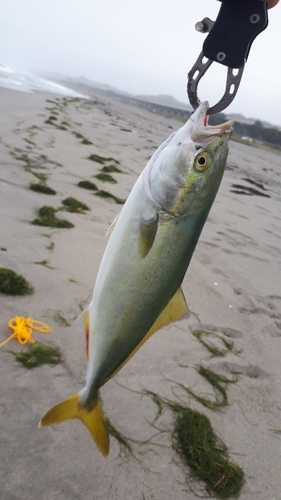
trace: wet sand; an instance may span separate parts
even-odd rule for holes
[[[223,181],[183,283],[183,289],[192,314],[189,319],[172,325],[155,334],[113,380],[101,389],[104,408],[111,421],[131,442],[134,456],[121,454],[119,444],[111,436],[111,451],[106,461],[98,452],[87,430],[77,420],[38,430],[38,422],[46,410],[82,388],[85,377],[85,340],[74,324],[74,320],[90,299],[99,264],[106,245],[105,233],[121,206],[78,187],[78,181],[88,180],[119,198],[126,198],[139,174],[154,151],[180,123],[97,94],[89,101],[67,99],[44,93],[28,94],[0,89],[1,114],[0,119],[1,154],[0,197],[1,228],[0,239],[0,264],[24,275],[35,288],[35,294],[22,297],[0,296],[0,343],[10,334],[7,322],[14,316],[31,316],[52,326],[53,334],[33,333],[36,340],[59,347],[64,357],[63,364],[27,370],[5,351],[22,349],[14,339],[0,350],[1,498],[8,500],[68,500],[80,498],[117,500],[144,500],[196,499],[197,495],[189,490],[189,476],[172,447],[171,436],[173,417],[168,410],[157,422],[157,427],[168,432],[159,433],[151,425],[158,410],[150,398],[139,393],[146,389],[174,400],[176,383],[182,383],[198,394],[214,399],[213,389],[197,372],[196,367],[202,365],[226,377],[237,377],[236,383],[227,385],[228,405],[221,411],[210,411],[186,393],[183,399],[187,405],[207,415],[216,431],[228,447],[231,460],[241,465],[245,473],[245,484],[240,496],[241,500],[280,500],[281,435],[275,432],[281,429],[281,251],[281,155],[231,141],[227,166]],[[62,206],[62,200],[70,195],[85,203],[92,209],[85,213],[59,212],[58,216],[75,224],[73,229],[52,229],[29,224],[43,205]],[[92,154],[117,160],[123,173],[113,173],[116,184],[104,183],[95,178],[103,166],[87,159]],[[56,190],[55,197],[30,191],[29,184],[36,181],[35,174],[47,174],[47,185]],[[192,333],[197,330],[209,332],[204,338],[213,346],[226,351],[224,356],[212,356]],[[58,119],[52,122],[67,129],[44,123],[52,115]],[[82,144],[80,134],[93,144]],[[234,346],[227,350],[222,339]],[[196,493],[201,487],[193,483]]]

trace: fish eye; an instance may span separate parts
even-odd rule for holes
[[[202,153],[199,153],[195,160],[195,164],[194,165],[196,170],[200,171],[201,172],[207,169],[209,166],[211,162],[211,159],[209,155],[205,152],[200,152]]]

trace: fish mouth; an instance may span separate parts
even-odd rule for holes
[[[209,117],[207,113],[210,104],[206,101],[202,101],[194,112],[189,119],[189,123],[191,123],[191,127],[190,134],[192,139],[196,144],[197,147],[201,147],[209,142],[212,138],[225,136],[229,139],[233,129],[233,121],[231,120],[221,124],[213,126],[208,125],[208,121]]]

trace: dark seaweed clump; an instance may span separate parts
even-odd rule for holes
[[[81,144],[88,145],[94,144],[91,142],[91,141],[85,138],[83,138],[83,141],[82,139]]]
[[[95,177],[99,180],[103,182],[108,182],[116,184],[117,182],[110,174],[102,172],[99,172]]]
[[[89,160],[102,164],[102,165],[107,162],[113,161],[117,164],[119,164],[119,161],[115,160],[116,159],[109,157],[111,158],[107,158],[94,154],[93,154],[88,157]]]
[[[75,226],[70,222],[66,220],[57,218],[55,215],[56,214],[56,210],[52,207],[48,206],[44,206],[39,209],[38,213],[39,217],[31,222],[31,224],[35,225],[52,227],[53,228],[71,228]]]
[[[227,453],[227,447],[215,433],[208,418],[204,415],[189,408],[173,403],[172,408],[175,418],[175,425],[173,433],[173,446],[183,461],[189,467],[196,478],[206,483],[210,491],[220,498],[224,499],[238,495],[244,483],[244,474],[241,467],[230,462]]]
[[[80,213],[86,210],[90,210],[90,208],[84,203],[72,197],[68,197],[62,201],[63,205],[66,207],[69,212],[80,212]]]
[[[22,275],[18,274],[12,270],[0,267],[0,292],[9,295],[21,295],[32,294],[34,291],[34,289]]]
[[[107,199],[112,199],[118,204],[124,204],[126,200],[124,199],[119,198],[113,195],[107,191],[101,190],[100,190],[94,195]]]
[[[101,172],[110,173],[124,173],[123,171],[114,165],[106,165],[108,166],[104,166],[101,170]]]
[[[161,397],[156,393],[149,391],[144,391],[144,393],[152,398],[158,409],[155,421],[162,415],[165,407],[172,411],[174,418],[174,424],[172,432],[172,439],[173,447],[180,457],[183,463],[189,467],[191,475],[194,479],[205,482],[207,491],[205,493],[212,494],[220,498],[225,499],[238,496],[244,483],[244,473],[241,467],[229,461],[227,447],[221,439],[217,436],[212,427],[209,419],[203,414],[179,403]]]
[[[23,364],[27,369],[31,369],[39,366],[45,364],[54,365],[58,364],[62,362],[62,357],[60,352],[57,347],[52,347],[45,345],[41,343],[37,343],[29,348],[27,351],[18,353],[10,351],[15,357],[17,361]]]
[[[33,183],[30,185],[30,189],[36,192],[43,193],[43,194],[54,195],[56,194],[56,191],[53,189],[49,187],[44,184],[40,183]]]
[[[97,186],[93,183],[89,181],[85,180],[86,181],[80,181],[77,185],[80,187],[85,189],[97,191],[98,190]]]

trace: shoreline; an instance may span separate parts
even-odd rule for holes
[[[0,120],[1,153],[0,194],[1,231],[0,240],[0,265],[24,275],[35,289],[34,295],[16,297],[1,295],[1,343],[10,333],[6,323],[14,316],[31,316],[50,325],[54,331],[47,335],[34,333],[35,340],[61,348],[64,360],[61,365],[25,370],[5,351],[22,349],[14,340],[1,349],[1,390],[3,499],[17,498],[19,487],[22,499],[68,500],[87,497],[94,498],[163,500],[173,498],[197,498],[189,489],[186,481],[187,471],[176,465],[178,458],[173,449],[169,432],[153,437],[152,442],[142,443],[156,434],[151,424],[158,412],[154,402],[138,393],[144,389],[153,391],[165,398],[176,399],[173,390],[176,383],[184,384],[198,394],[214,398],[213,390],[195,369],[201,365],[223,376],[237,378],[236,383],[227,386],[228,404],[223,411],[211,411],[190,396],[185,396],[186,403],[209,417],[214,428],[226,444],[232,460],[244,469],[246,480],[239,499],[247,500],[273,500],[279,498],[280,424],[281,287],[278,272],[280,268],[280,217],[281,177],[280,155],[231,141],[225,175],[183,283],[183,288],[191,313],[190,319],[172,325],[156,333],[101,392],[106,413],[120,433],[137,441],[132,443],[133,452],[139,459],[119,457],[119,444],[111,437],[111,453],[106,461],[100,455],[83,427],[75,421],[45,429],[37,429],[40,418],[48,408],[82,388],[85,372],[85,338],[73,324],[75,318],[90,299],[96,275],[106,243],[105,232],[123,206],[76,185],[82,180],[92,181],[100,191],[106,191],[120,199],[126,198],[138,176],[157,147],[179,126],[178,122],[97,94],[86,101],[41,93],[28,94],[0,88],[1,115]],[[74,197],[90,207],[86,213],[71,213],[61,210],[56,215],[75,224],[71,229],[55,229],[31,225],[42,205],[60,208],[66,197]],[[221,338],[234,345],[222,356],[212,356],[193,333],[199,330],[207,332],[207,341],[220,350],[224,347]],[[96,177],[105,165],[113,165],[123,172],[110,173],[117,183],[103,182]],[[31,191],[28,184],[41,180],[57,192],[52,196]],[[173,416],[166,413],[159,422],[162,429],[172,429]],[[98,162],[88,159],[92,154],[111,161]]]

